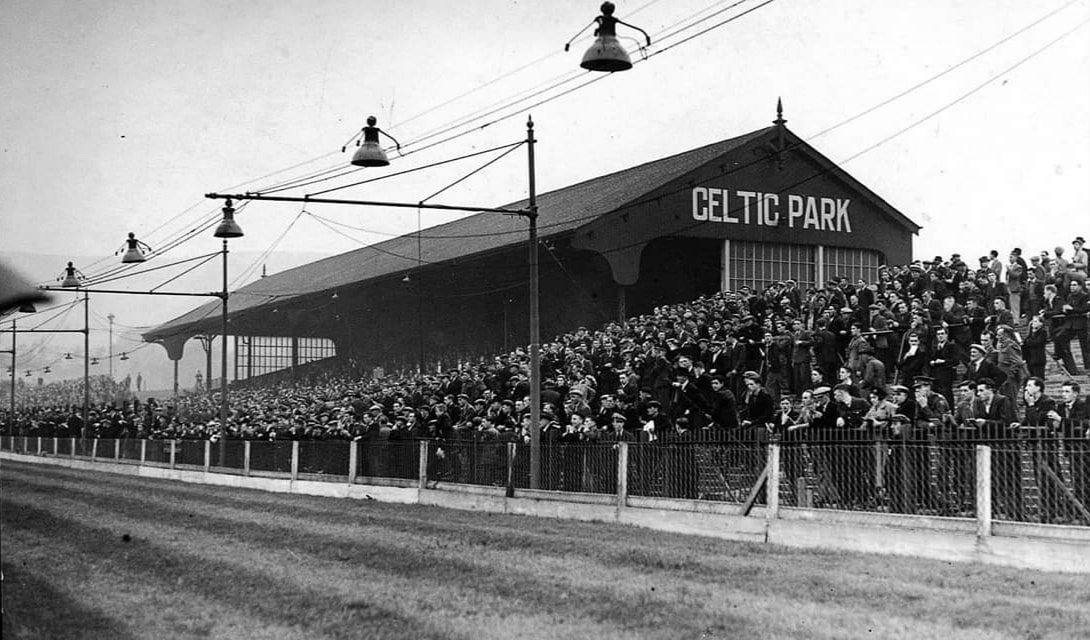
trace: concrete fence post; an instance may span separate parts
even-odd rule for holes
[[[116,439],[115,442],[115,447],[114,456],[115,460],[120,460],[121,456],[121,439]]]
[[[91,455],[90,457],[92,462],[94,462],[97,456],[97,450],[98,440],[99,439],[95,438],[91,440],[92,447],[91,445]]]
[[[358,458],[358,441],[352,440],[348,442],[349,448],[349,466],[347,475],[349,484],[354,484],[357,478]]]
[[[298,478],[299,458],[299,440],[292,440],[291,467],[291,479],[294,483]]]
[[[211,467],[211,440],[204,440],[204,472],[209,474]]]
[[[146,461],[146,453],[147,439],[141,439],[140,444],[140,466],[144,466]]]
[[[70,438],[71,443],[71,447],[70,449],[71,453],[71,457],[74,458],[76,457],[76,443],[77,439],[75,437],[71,437],[73,438]]]
[[[177,448],[177,440],[171,438],[170,443],[169,462],[171,470],[175,468]]]
[[[975,480],[977,533],[978,541],[992,535],[992,498],[991,447],[987,445],[976,445],[976,476]]]
[[[40,455],[42,454],[42,437],[38,435],[37,440],[37,454]]]
[[[426,489],[427,477],[428,447],[428,441],[422,439],[419,443],[418,485],[418,489],[422,490]]]
[[[507,445],[507,460],[506,489],[505,494],[508,499],[514,497],[514,469],[517,453],[517,442],[509,442]]]
[[[244,440],[244,453],[243,470],[245,477],[250,475],[251,447],[251,440]]]
[[[768,445],[767,474],[767,479],[765,487],[767,508],[766,515],[767,521],[779,518],[780,479],[781,475],[780,462],[780,444],[774,441]]]
[[[616,479],[617,493],[617,510],[619,512],[627,507],[628,487],[628,474],[629,446],[627,442],[619,442],[617,445],[617,475]]]

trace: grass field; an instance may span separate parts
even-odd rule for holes
[[[429,507],[284,495],[177,483],[6,462],[0,470],[4,638],[856,638],[1090,638],[1090,590],[1087,577],[861,554],[808,552],[650,531],[624,526],[473,513]]]

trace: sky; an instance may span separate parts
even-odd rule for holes
[[[0,22],[0,194],[0,254],[36,282],[52,280],[68,259],[89,274],[113,268],[113,253],[129,230],[156,249],[217,215],[221,203],[203,198],[204,193],[265,189],[274,183],[345,165],[340,146],[372,116],[405,146],[387,170],[369,170],[295,190],[296,196],[520,141],[529,114],[535,122],[537,190],[543,192],[765,127],[774,119],[776,99],[782,98],[788,127],[923,227],[913,245],[916,257],[1052,248],[1090,231],[1090,1],[926,0],[922,2],[648,0],[618,3],[616,15],[652,34],[652,46],[640,53],[633,38],[623,40],[637,62],[631,71],[601,77],[577,68],[589,31],[565,53],[562,45],[598,14],[597,2],[481,0],[466,2],[115,0],[104,3],[4,0],[5,21]],[[238,212],[246,237],[233,241],[230,271],[239,286],[259,276],[262,263],[272,272],[417,229],[417,211],[254,202]],[[523,149],[430,200],[443,203],[497,206],[526,197],[528,177]],[[332,191],[328,197],[417,202],[480,166],[494,154],[374,183]],[[95,296],[94,316],[113,314],[131,328],[162,323],[196,305],[194,299]],[[141,371],[155,389],[170,384],[165,353],[156,346],[115,367],[115,376]],[[158,259],[163,263],[214,252],[219,243],[205,230]],[[180,290],[219,288],[216,260],[170,284]],[[55,337],[27,366],[41,366],[78,347]],[[178,271],[165,270],[112,283],[119,287],[150,288]],[[182,367],[189,382],[203,356],[190,344]],[[453,219],[450,213],[423,212],[418,223],[425,227]],[[308,213],[343,224],[336,233]],[[458,126],[474,115],[495,110],[493,115]]]

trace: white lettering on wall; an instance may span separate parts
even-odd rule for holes
[[[845,233],[852,233],[852,228],[849,209],[850,199],[834,198],[792,194],[786,194],[786,211],[782,211],[780,194],[753,191],[721,189],[710,187],[694,187],[692,191],[692,216],[695,221],[777,227],[786,222],[787,228]]]

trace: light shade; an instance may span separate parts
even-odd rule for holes
[[[244,234],[240,227],[234,219],[234,214],[235,210],[232,206],[232,202],[229,198],[222,209],[224,217],[214,232],[214,236],[218,238],[233,238],[242,237]]]
[[[79,287],[81,283],[78,277],[72,274],[66,276],[62,282],[61,286],[67,288]]]
[[[378,120],[373,116],[369,116],[367,120],[367,126],[363,128],[363,137],[362,142],[354,154],[350,164],[355,166],[366,167],[389,166],[389,159],[379,143],[379,136],[380,130],[376,125]]]
[[[35,306],[31,303],[26,303],[19,306],[18,311],[20,313],[36,313],[37,311]]]
[[[131,263],[139,263],[147,261],[141,249],[141,243],[135,237],[134,232],[129,232],[128,237],[123,246],[126,250],[122,258],[122,263],[126,264]]]
[[[593,71],[612,72],[629,70],[633,66],[627,52],[615,36],[611,35],[599,35],[591,46],[585,51],[580,67]]]

